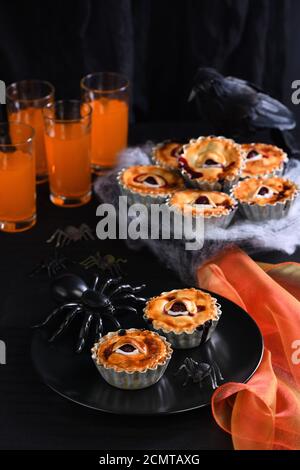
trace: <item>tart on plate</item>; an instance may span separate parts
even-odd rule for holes
[[[125,330],[121,330],[109,333],[101,338],[99,342],[95,344],[92,350],[92,358],[97,368],[101,375],[109,384],[118,388],[130,390],[146,388],[157,382],[163,375],[167,367],[172,355],[172,350],[171,346],[166,339],[153,331],[132,328]]]
[[[169,207],[179,211],[184,214],[190,214],[194,217],[203,217],[205,225],[214,226],[225,228],[230,224],[237,208],[237,203],[232,197],[225,193],[214,191],[208,191],[193,189],[185,189],[187,190],[178,191],[169,198],[167,202]]]
[[[210,339],[218,323],[221,313],[221,309],[216,299],[207,293],[195,288],[185,288],[162,293],[158,296],[151,298],[146,304],[144,311],[144,318],[153,330],[166,337],[173,347],[183,349],[196,347]]]
[[[238,181],[244,160],[240,146],[230,139],[219,137],[210,136],[208,137],[200,137],[197,139],[193,139],[187,144],[183,146],[183,153],[179,158],[179,166],[184,177],[190,185],[199,189],[208,190],[222,190],[226,192]]]
[[[161,143],[160,143],[153,148],[152,153],[152,158],[155,164],[157,164],[167,169],[175,171],[179,171],[178,166],[178,158],[180,157],[183,150],[183,144],[178,142],[170,141],[166,141]]]
[[[298,194],[298,187],[294,182],[277,176],[268,178],[248,178],[240,182],[237,186],[233,188],[232,193],[233,197],[239,202],[239,208],[246,218],[257,221],[272,219],[279,219],[287,215]]]
[[[288,161],[287,154],[281,149],[273,145],[262,143],[252,143],[248,144],[242,144],[241,146],[245,161],[245,165],[241,175],[242,178],[260,176],[266,177],[273,176],[281,176],[284,169],[284,164]]]
[[[127,196],[130,204],[137,202],[148,204],[155,203],[161,204],[165,202],[168,196],[179,190],[184,188],[184,180],[180,175],[157,165],[141,165],[139,166],[132,166],[121,171],[118,175],[118,180],[122,194]]]

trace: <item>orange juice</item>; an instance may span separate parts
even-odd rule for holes
[[[89,102],[93,109],[92,120],[92,147],[91,154],[92,164],[95,168],[100,167],[113,167],[117,161],[117,153],[126,147],[127,143],[128,129],[128,104],[124,101],[116,99],[102,97]]]
[[[77,200],[79,205],[90,199],[91,189],[90,150],[90,134],[87,130],[85,124],[80,122],[72,122],[68,123],[54,123],[52,127],[47,130],[45,137],[51,195],[51,199],[55,204],[62,205],[68,205],[67,200]],[[75,203],[70,205],[77,205]]]
[[[13,223],[35,218],[35,168],[33,155],[20,150],[9,152],[4,152],[0,151],[0,220]]]
[[[35,151],[36,171],[37,175],[42,177],[47,175],[47,163],[45,146],[44,137],[44,124],[43,117],[42,108],[27,107],[27,108],[19,110],[18,112],[13,112],[9,114],[9,120],[16,122],[23,122],[33,127],[35,131]]]

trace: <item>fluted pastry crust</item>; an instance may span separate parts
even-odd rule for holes
[[[268,144],[262,143],[252,143],[248,144],[241,144],[242,151],[245,159],[245,165],[242,172],[242,177],[263,176],[271,175],[274,171],[282,171],[284,163],[288,161],[287,154],[281,149],[276,146]]]
[[[218,310],[215,299],[209,294],[194,288],[187,288],[185,289],[173,290],[168,292],[164,292],[158,296],[152,298],[148,301],[144,310],[144,318],[152,323],[154,329],[170,332],[183,333],[183,332],[190,333],[192,332],[209,320],[214,320],[218,318]],[[181,316],[178,308],[178,302],[185,305],[186,311]]]
[[[174,207],[179,210],[186,213],[192,213],[193,216],[214,217],[218,217],[229,214],[236,206],[236,201],[230,196],[224,193],[216,191],[207,191],[192,189],[186,189],[188,190],[179,191],[170,197],[168,203],[170,207]]]
[[[131,191],[146,195],[170,195],[178,190],[183,189],[184,185],[184,181],[181,176],[171,171],[156,165],[145,165],[141,166],[133,166],[126,169],[120,174],[119,181],[123,186]]]
[[[95,358],[97,363],[107,368],[112,368],[118,372],[124,371],[128,372],[132,372],[136,371],[141,372],[149,369],[153,369],[160,365],[164,364],[171,357],[172,351],[171,347],[165,339],[156,333],[148,330],[128,329],[120,337],[120,332],[114,332],[110,333],[101,339],[94,349]],[[124,353],[121,348],[130,345],[136,352],[128,354]]]
[[[210,136],[208,137],[201,137],[197,139],[193,139],[183,147],[183,154],[179,159],[179,163],[183,171],[187,173],[191,179],[203,180],[207,182],[212,182],[228,180],[234,180],[239,173],[243,164],[243,159],[240,146],[230,139],[219,137]]]
[[[284,203],[285,201],[294,199],[298,192],[297,185],[292,181],[278,177],[272,177],[270,178],[248,178],[243,181],[239,182],[239,184],[233,188],[232,193],[235,198],[241,203],[256,204],[262,206],[268,205],[273,205],[277,203]]]
[[[153,148],[152,155],[155,162],[164,167],[172,169],[178,169],[178,159],[180,155],[183,150],[183,144],[178,142],[171,141],[167,141],[159,144]]]

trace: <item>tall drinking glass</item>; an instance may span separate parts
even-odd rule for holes
[[[80,206],[88,202],[91,197],[91,171],[90,148],[91,116],[92,110],[88,103],[83,103],[79,100],[57,101],[44,107],[45,137],[50,187],[50,198],[53,203],[59,206],[70,207]]]
[[[36,223],[35,162],[33,147],[34,131],[32,127],[22,123],[0,123],[0,230],[10,232],[15,232],[27,230]]]
[[[128,126],[128,112],[129,90],[128,80],[124,77],[118,74],[109,72],[103,72],[87,75],[81,81],[81,87],[83,100],[90,103],[93,110],[92,119],[92,143],[91,151],[92,167],[95,173],[100,174],[116,165],[118,153],[127,146]]]
[[[50,82],[38,80],[24,80],[12,84],[7,87],[7,104],[9,120],[16,122],[23,122],[32,126],[35,131],[36,179],[37,183],[41,183],[47,181],[47,164],[44,137],[43,107],[54,101],[54,88]]]

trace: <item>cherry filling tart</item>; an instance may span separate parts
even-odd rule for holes
[[[260,177],[256,178],[248,178],[238,184],[232,191],[233,196],[238,200],[241,211],[248,219],[255,220],[278,219],[287,215],[299,192],[297,185],[292,181],[279,177],[274,177],[264,178]]]
[[[155,383],[161,378],[165,371],[172,355],[172,350],[171,346],[165,338],[152,331],[131,328],[126,330],[121,330],[114,332],[110,332],[94,345],[92,352],[92,357],[98,370],[102,376],[109,384],[122,389],[138,389],[145,388]]]
[[[152,151],[152,156],[154,163],[155,163],[165,168],[173,170],[178,170],[178,158],[182,155],[183,149],[183,144],[178,142],[170,141],[165,142],[161,143],[154,147]]]
[[[205,222],[213,222],[214,225],[217,225],[225,228],[229,225],[237,208],[237,203],[232,197],[225,193],[216,191],[208,191],[193,189],[188,189],[177,192],[169,198],[168,203],[169,207],[180,211],[185,214],[190,214],[194,217],[200,216],[205,218]]]
[[[166,198],[178,190],[184,188],[184,180],[180,175],[157,165],[142,165],[140,166],[133,166],[123,170],[118,174],[118,179],[121,191],[124,195],[127,195],[131,202],[147,202],[147,197],[150,202],[165,202]]]
[[[178,160],[183,176],[189,181],[191,185],[200,189],[223,190],[227,191],[233,184],[237,182],[244,162],[240,146],[230,139],[219,137],[210,136],[190,140],[189,144],[183,145],[183,153]]]
[[[243,178],[257,176],[278,176],[283,173],[284,165],[288,160],[287,155],[283,150],[273,145],[262,143],[252,143],[250,144],[245,144],[241,145],[242,151],[244,156],[245,164],[241,175]]]
[[[173,290],[168,292],[164,292],[158,296],[152,298],[148,301],[144,310],[144,318],[153,330],[166,337],[173,347],[183,349],[196,347],[210,339],[218,323],[221,313],[221,309],[216,299],[207,293],[195,288],[184,288],[186,289]]]

